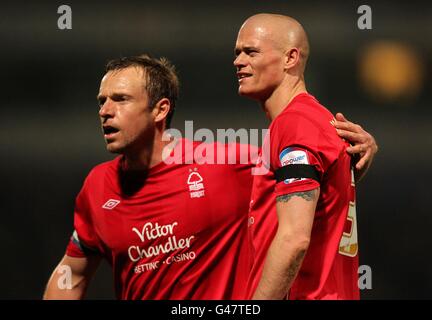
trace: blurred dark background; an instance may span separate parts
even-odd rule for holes
[[[106,61],[111,58],[142,53],[168,57],[177,67],[182,81],[182,94],[172,126],[182,130],[185,120],[194,120],[194,128],[265,128],[269,125],[257,104],[236,95],[237,86],[233,64],[233,50],[238,28],[248,16],[260,12],[288,14],[298,19],[309,34],[312,50],[306,74],[307,89],[333,112],[340,111],[374,135],[380,148],[369,174],[358,186],[357,211],[359,221],[360,263],[372,268],[372,290],[362,290],[363,299],[431,299],[432,280],[431,231],[432,213],[430,207],[432,170],[431,96],[432,30],[432,3],[413,1],[398,3],[391,1],[180,1],[142,1],[93,2],[85,1],[50,2],[2,1],[0,5],[0,81],[1,103],[0,116],[1,176],[0,271],[2,275],[0,299],[40,299],[50,274],[62,256],[73,228],[73,210],[74,200],[88,171],[96,164],[113,157],[106,152],[98,121],[96,97]],[[110,268],[104,263],[89,291],[88,299],[114,298]],[[366,3],[372,8],[372,30],[359,30],[357,7]],[[57,7],[67,3],[72,9],[72,30],[59,30]]]

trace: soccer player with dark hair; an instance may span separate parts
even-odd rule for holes
[[[100,107],[99,114],[108,151],[121,155],[113,160],[98,165],[89,173],[76,200],[74,232],[64,257],[59,266],[71,267],[72,275],[72,288],[58,287],[58,281],[64,274],[55,271],[49,281],[44,298],[83,299],[89,282],[101,259],[105,258],[113,268],[116,296],[121,299],[243,299],[247,277],[248,261],[246,242],[246,225],[252,177],[250,170],[253,164],[186,164],[185,158],[168,165],[163,161],[162,152],[173,141],[163,141],[162,136],[170,121],[179,91],[179,82],[172,66],[164,59],[154,59],[146,56],[119,59],[109,62],[97,97]],[[183,150],[187,141],[181,138],[172,148],[172,153],[185,157]],[[215,148],[224,146],[215,143]]]

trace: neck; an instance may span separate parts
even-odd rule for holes
[[[162,152],[165,146],[169,144],[172,141],[162,141],[162,132],[156,131],[153,141],[150,142],[149,145],[141,146],[140,150],[136,151],[129,152],[124,154],[124,168],[129,171],[146,171],[151,168],[158,164],[162,161]]]
[[[301,78],[297,78],[294,80],[288,80],[280,85],[272,94],[270,97],[263,101],[261,101],[261,105],[267,116],[271,121],[275,119],[284,109],[292,100],[295,96],[301,93],[307,93],[303,76]]]

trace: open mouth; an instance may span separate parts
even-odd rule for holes
[[[250,77],[253,75],[246,73],[239,73],[237,74],[238,80],[239,81],[240,81],[244,79],[245,78]]]
[[[113,135],[119,131],[117,128],[110,126],[103,126],[103,130],[104,134],[105,137],[109,137]]]

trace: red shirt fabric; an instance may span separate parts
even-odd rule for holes
[[[340,138],[330,123],[333,118],[332,114],[311,95],[304,93],[296,96],[271,124],[264,149],[268,148],[269,160],[263,159],[262,165],[269,167],[269,173],[263,176],[254,176],[249,216],[249,233],[251,244],[250,248],[254,261],[248,285],[248,295],[252,296],[260,279],[267,251],[277,230],[278,222],[276,210],[276,196],[310,190],[320,187],[320,195],[316,209],[309,248],[299,272],[289,292],[288,299],[359,299],[358,276],[358,250],[355,208],[355,189],[350,157],[346,152],[347,143]],[[314,166],[321,178],[320,182],[307,178],[292,178],[276,183],[274,172],[280,168],[292,164],[308,164]]]
[[[247,279],[251,263],[247,239],[247,217],[252,181],[251,162],[244,164],[199,164],[195,161],[188,164],[167,164],[163,162],[149,169],[147,176],[134,176],[134,183],[124,182],[120,177],[121,156],[113,160],[96,166],[87,177],[77,198],[74,216],[75,234],[68,245],[66,254],[73,257],[82,257],[93,252],[103,255],[112,266],[117,299],[245,299]],[[194,151],[202,144],[181,139],[174,152],[189,143]],[[121,191],[137,182],[136,192],[126,195]],[[216,151],[227,150],[227,146],[216,143],[211,147]],[[235,144],[239,154],[240,145]]]

